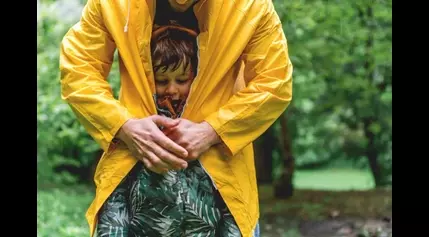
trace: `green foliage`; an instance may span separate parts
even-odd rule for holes
[[[369,145],[368,137],[365,133],[365,122],[367,122],[367,130],[374,134],[379,163],[386,169],[386,175],[390,173],[391,156],[392,102],[391,74],[392,64],[392,24],[391,1],[326,1],[279,0],[274,1],[276,9],[279,13],[288,42],[290,56],[294,66],[293,101],[287,112],[292,135],[293,151],[298,166],[333,159],[351,159],[361,165]]]
[[[37,178],[39,182],[51,182],[58,183],[69,182],[73,183],[77,181],[75,174],[71,174],[67,172],[58,173],[54,173],[54,169],[62,166],[86,168],[91,166],[95,159],[94,154],[100,148],[86,132],[84,128],[76,119],[70,108],[61,97],[61,90],[59,64],[59,57],[60,43],[62,38],[69,28],[79,20],[81,12],[82,6],[78,1],[58,1],[51,3],[42,2],[38,7],[38,18],[37,57],[38,61],[37,72],[37,132],[38,150],[37,157],[38,171]],[[115,91],[118,91],[119,80],[118,71],[118,64],[116,60],[109,78],[112,82]]]
[[[92,192],[90,190],[73,187],[73,188],[67,188],[48,190],[39,190],[37,194],[37,237],[50,237],[54,236],[61,237],[69,237],[88,236],[89,228],[85,218],[84,217],[87,210],[92,200],[93,196]]]

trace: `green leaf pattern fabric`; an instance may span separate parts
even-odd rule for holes
[[[195,237],[199,236],[220,237],[240,237],[241,234],[231,214],[222,199],[218,191],[214,188],[210,177],[206,174],[199,161],[192,161],[187,169],[179,171],[170,171],[164,175],[159,174],[149,171],[139,162],[108,199],[101,209],[98,219],[97,237],[146,237],[164,237],[168,236],[177,237]]]

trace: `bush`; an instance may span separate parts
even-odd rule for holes
[[[85,177],[87,172],[95,160],[99,147],[76,119],[67,103],[61,99],[61,94],[59,68],[59,57],[60,43],[63,37],[70,27],[79,20],[83,6],[79,1],[65,1],[47,2],[41,2],[38,6],[38,19],[37,56],[38,60],[37,73],[37,94],[38,98],[37,105],[37,134],[38,148],[37,157],[38,171],[37,178],[39,182],[70,183],[76,182],[78,177],[75,173],[81,173],[80,176]],[[117,57],[109,78],[113,83],[115,92],[117,92],[119,83]],[[75,172],[65,172],[72,169]],[[59,169],[63,172],[54,172]]]

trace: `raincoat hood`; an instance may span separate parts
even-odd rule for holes
[[[280,20],[275,11],[271,0],[200,0],[192,7],[198,22],[198,69],[181,117],[196,122],[206,121],[213,127],[222,140],[221,144],[211,148],[200,157],[200,161],[212,179],[236,221],[244,237],[250,237],[259,219],[258,196],[252,142],[266,130],[280,116],[290,103],[292,96],[292,65],[289,59],[287,44]],[[94,234],[98,212],[107,198],[137,162],[122,142],[113,147],[112,140],[120,127],[130,118],[143,118],[157,113],[153,97],[155,89],[150,50],[150,42],[156,4],[155,0],[89,0],[84,8],[82,18],[65,35],[62,42],[60,60],[62,98],[70,105],[78,120],[104,151],[95,173],[96,195],[86,215],[90,228],[90,236]],[[113,96],[111,88],[106,79],[110,71],[116,49],[119,53],[119,65],[121,78],[121,87],[118,99]]]

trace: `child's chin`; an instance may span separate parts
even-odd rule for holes
[[[172,100],[171,103],[172,105],[175,110],[180,106],[183,101],[184,100],[178,99],[180,100]]]

